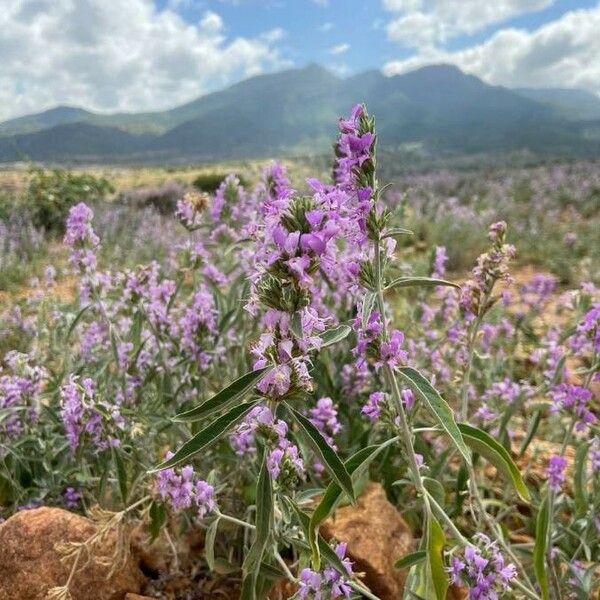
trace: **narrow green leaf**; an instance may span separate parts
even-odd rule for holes
[[[328,563],[341,573],[346,573],[346,569],[345,567],[331,546],[319,535],[318,539],[319,549],[319,555],[323,557]],[[308,539],[310,523],[310,519],[308,515],[301,510],[292,500],[287,499],[288,504],[291,506],[298,519],[300,525],[306,538]],[[303,541],[294,538],[291,542],[300,547],[307,549],[308,545]],[[313,568],[318,569],[316,565],[313,564]]]
[[[446,570],[444,566],[443,552],[445,544],[445,536],[441,526],[434,516],[430,514],[428,526],[427,559],[427,570],[428,580],[427,589],[434,589],[436,600],[445,600],[447,590],[449,586],[447,574]]]
[[[548,542],[550,528],[549,515],[549,504],[547,495],[542,502],[536,520],[536,536],[533,554],[534,568],[539,586],[540,586],[542,600],[549,600],[549,581],[546,566]]]
[[[267,465],[267,454],[265,453],[257,484],[256,499],[256,522],[255,539],[243,563],[243,571],[245,575],[256,571],[260,564],[271,533],[273,514],[273,494],[271,478]]]
[[[422,374],[412,367],[402,367],[398,370],[411,387],[424,401],[433,415],[444,430],[450,437],[458,450],[468,464],[471,462],[471,453],[469,449],[466,445],[454,417],[453,411],[447,403],[440,395],[426,378]]]
[[[418,286],[423,287],[427,287],[448,286],[460,289],[460,285],[441,279],[426,277],[399,277],[388,284],[384,289],[384,291],[401,288]]]
[[[351,332],[352,330],[350,326],[343,324],[334,328],[327,330],[323,332],[319,335],[322,341],[321,348],[324,348],[330,346],[339,342],[346,338]]]
[[[464,440],[471,449],[482,456],[492,464],[499,471],[505,475],[512,484],[522,500],[529,503],[531,499],[529,491],[525,483],[517,466],[514,462],[508,451],[485,431],[464,423],[459,423],[458,426]]]
[[[68,341],[74,330],[81,319],[87,310],[91,309],[92,303],[83,307],[78,313],[70,325],[68,329],[66,339]]]
[[[168,460],[162,463],[149,472],[154,472],[177,466],[187,461],[193,456],[216,442],[222,435],[245,417],[257,404],[258,400],[244,404],[241,404],[236,406],[204,428],[189,440]]]
[[[366,292],[363,299],[361,314],[362,327],[365,328],[367,325],[372,312],[375,306],[377,297],[376,293],[370,292]]]
[[[240,600],[256,600],[256,595],[257,573],[253,571],[243,577],[242,584],[242,588],[240,594]]]
[[[588,472],[587,467],[587,459],[589,446],[589,442],[583,442],[577,449],[574,465],[574,496],[576,513],[578,517],[582,517],[586,514],[588,506],[588,493],[587,489],[588,483],[587,476]]]
[[[163,503],[155,501],[153,501],[150,507],[149,512],[150,520],[149,529],[152,542],[156,539],[160,533],[160,531],[165,523],[167,518],[167,513]]]
[[[215,563],[214,544],[215,545],[216,536],[219,524],[220,518],[216,518],[207,529],[205,539],[204,545],[205,553],[205,558],[208,566],[211,571],[215,570],[214,569]]]
[[[244,395],[251,391],[264,376],[271,367],[269,366],[247,373],[239,378],[213,396],[208,400],[200,405],[192,409],[177,415],[173,418],[174,421],[183,422],[192,422],[197,421],[210,414],[226,407],[234,402],[242,399]]]
[[[536,433],[542,418],[542,410],[538,409],[535,413],[534,417],[528,429],[527,435],[525,437],[522,443],[521,447],[519,451],[519,456],[523,456],[529,445],[533,439]]]
[[[128,490],[126,469],[120,452],[117,448],[113,448],[112,451],[113,459],[115,463],[116,471],[120,494],[123,504],[127,503]]]
[[[339,484],[334,480],[328,486],[325,491],[321,500],[311,515],[309,526],[309,541],[313,555],[313,562],[319,563],[318,553],[319,554],[317,541],[318,535],[318,529],[320,525],[333,511],[339,500],[342,495],[343,491]],[[397,437],[391,439],[380,445],[372,445],[360,450],[351,457],[346,460],[344,464],[353,481],[356,481],[364,472],[375,457],[385,448],[398,441]]]
[[[413,231],[403,228],[399,227],[395,227],[387,230],[385,232],[380,238],[383,239],[390,237],[395,237],[401,235],[414,235]]]
[[[428,477],[422,477],[425,489],[430,493],[435,501],[443,508],[445,503],[446,493],[443,484],[439,480]]]
[[[283,570],[273,565],[270,565],[262,561],[259,568],[259,574],[267,579],[271,581],[276,581],[281,580],[286,578],[286,575]]]
[[[425,560],[427,557],[427,552],[423,550],[419,550],[408,554],[403,557],[397,561],[393,566],[397,569],[406,569]]]
[[[235,308],[228,311],[221,319],[218,326],[219,333],[222,334],[230,327],[234,320],[238,311]]]
[[[304,337],[302,329],[302,319],[300,311],[296,311],[291,317],[289,325],[290,329],[296,338],[301,339]]]
[[[304,433],[308,442],[330,474],[333,478],[354,503],[355,497],[352,480],[345,466],[337,454],[329,444],[323,437],[319,430],[303,415],[288,405],[288,407],[294,419]]]

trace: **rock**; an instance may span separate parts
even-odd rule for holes
[[[347,554],[354,562],[354,572],[364,572],[364,582],[374,594],[383,600],[395,600],[402,597],[404,585],[407,575],[407,571],[395,569],[393,563],[413,550],[414,542],[411,530],[393,505],[388,500],[381,484],[371,483],[359,498],[357,506],[348,506],[338,509],[332,518],[323,523],[321,532],[326,539],[334,538],[339,541],[347,543]]]
[[[61,556],[55,549],[56,544],[87,541],[97,530],[97,525],[91,520],[61,509],[45,507],[19,512],[0,525],[0,600],[45,600],[47,593],[51,588],[66,585],[72,562],[61,563]],[[74,575],[69,588],[73,600],[123,600],[128,592],[139,593],[145,578],[134,560],[129,556],[124,566],[107,580],[111,565],[102,565],[91,559],[86,565],[85,559],[81,561],[83,568]],[[96,556],[112,557],[116,541],[116,533],[109,533],[97,546]]]
[[[124,600],[156,600],[155,598],[143,595],[136,594],[132,593],[127,593]]]

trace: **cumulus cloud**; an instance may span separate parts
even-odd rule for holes
[[[563,16],[532,31],[513,28],[502,29],[480,44],[455,52],[433,49],[424,51],[409,59],[389,62],[384,67],[384,72],[389,75],[401,73],[424,65],[444,62],[455,64],[465,71],[476,75],[491,83],[509,86],[546,87],[573,87],[582,88],[600,94],[600,34],[600,6],[567,12]]]
[[[329,49],[329,53],[333,55],[338,55],[346,53],[350,48],[350,45],[347,43],[341,43]]]
[[[460,35],[470,35],[482,30],[491,25],[501,23],[522,14],[539,11],[551,5],[554,0],[497,0],[490,2],[479,0],[401,0],[383,0],[384,8],[392,13],[393,17],[387,26],[388,38],[404,46],[421,48],[434,47]]]
[[[188,23],[170,7],[159,11],[151,0],[4,0],[0,18],[0,120],[62,104],[85,106],[99,111],[128,110],[157,110],[172,106],[224,85],[236,79],[289,65],[281,56],[276,45],[283,35],[283,30],[266,31],[257,37],[228,37],[225,24],[219,14],[208,10],[194,23]]]

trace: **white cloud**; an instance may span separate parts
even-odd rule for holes
[[[261,39],[269,43],[274,43],[283,39],[286,35],[285,29],[280,28],[276,28],[267,32],[266,32],[260,36],[260,40]]]
[[[333,47],[329,49],[329,53],[333,55],[338,55],[346,53],[350,48],[350,45],[347,43],[341,43],[341,44],[334,46]]]
[[[519,15],[539,11],[553,4],[554,0],[495,0],[491,2],[484,0],[383,0],[384,8],[395,15],[387,26],[388,39],[408,47],[426,48],[440,45],[457,36],[473,34],[484,29],[488,26],[504,22]]]
[[[578,87],[600,94],[600,34],[600,5],[594,8],[571,11],[533,31],[511,28],[500,30],[482,43],[460,51],[454,52],[432,49],[424,51],[409,59],[389,62],[384,67],[384,72],[389,75],[401,73],[428,64],[445,62],[455,64],[467,72],[474,74],[491,83],[509,86],[548,87]]]
[[[324,7],[328,7],[329,5],[329,0],[312,0],[313,3],[319,6]]]
[[[340,77],[346,77],[351,71],[350,67],[344,63],[335,63],[327,65],[328,69]]]
[[[325,22],[318,27],[318,30],[324,33],[328,32],[334,28],[334,24],[330,22]]]
[[[196,23],[188,23],[171,8],[159,11],[151,0],[3,0],[0,16],[0,120],[62,104],[78,105],[101,111],[126,110],[154,110],[167,108],[243,77],[290,65],[281,56],[276,45],[285,32],[277,29],[252,38],[238,37],[228,38],[222,18],[215,12],[206,11]]]

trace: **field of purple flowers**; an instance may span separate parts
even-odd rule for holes
[[[12,216],[0,220],[0,274],[37,261],[26,297],[12,297],[0,316],[0,512],[3,519],[37,506],[60,506],[87,515],[97,504],[113,516],[108,522],[123,529],[141,523],[151,537],[177,549],[177,539],[195,528],[206,532],[202,550],[193,557],[189,589],[177,597],[192,598],[199,580],[225,574],[241,598],[266,598],[277,580],[288,580],[294,599],[378,598],[353,565],[353,550],[344,539],[326,541],[319,531],[339,507],[353,504],[370,481],[380,482],[412,532],[414,551],[388,559],[406,573],[404,599],[444,600],[451,586],[474,600],[512,598],[588,600],[598,593],[600,578],[600,287],[600,166],[586,163],[489,172],[443,172],[402,177],[388,190],[377,170],[375,121],[358,105],[340,124],[332,181],[310,179],[294,187],[283,165],[272,163],[258,183],[244,187],[234,174],[226,178],[213,195],[183,188],[171,189],[172,212],[146,200],[149,193],[114,201],[73,202],[67,215],[62,250],[35,223]],[[72,575],[94,556],[93,545],[82,545],[68,557]],[[68,578],[47,591],[53,600],[78,598]]]

